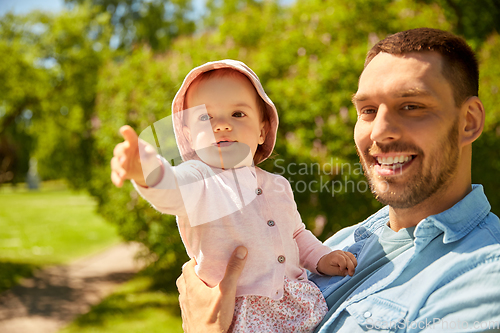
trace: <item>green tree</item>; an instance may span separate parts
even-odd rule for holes
[[[492,208],[493,213],[500,214],[500,197],[497,190],[500,185],[500,180],[498,176],[500,169],[500,95],[500,65],[498,61],[500,54],[500,37],[498,33],[493,33],[483,44],[479,53],[480,69],[480,89],[479,96],[483,102],[486,114],[485,128],[481,136],[473,145],[473,163],[472,178],[473,182],[483,184]]]
[[[97,89],[98,74],[102,66],[111,55],[107,44],[111,31],[109,24],[109,14],[101,13],[88,6],[81,6],[53,18],[47,22],[47,33],[42,35],[40,43],[43,47],[42,59],[48,59],[50,63],[49,69],[53,86],[52,94],[46,98],[40,106],[40,120],[32,122],[39,139],[35,155],[40,161],[40,174],[46,178],[65,178],[75,187],[84,188],[90,180],[92,167],[91,158],[94,142],[92,133],[97,128],[96,120],[93,116]]]
[[[12,147],[16,155],[22,157],[15,173],[16,179],[22,180],[27,168],[29,157],[36,157],[39,161],[39,172],[44,179],[66,178],[74,187],[83,187],[90,179],[90,158],[93,144],[92,131],[95,124],[92,119],[95,102],[97,78],[100,67],[110,55],[107,46],[110,34],[109,15],[97,12],[86,6],[81,6],[71,11],[66,11],[56,16],[36,12],[24,17],[18,17],[9,14],[2,20],[0,44],[4,60],[0,68],[0,73],[5,79],[2,84],[4,94],[0,97],[0,105],[2,105],[0,135],[3,146]]]
[[[36,34],[29,30],[25,32],[24,27],[29,21],[25,19],[19,19],[9,13],[0,22],[0,51],[2,55],[2,61],[0,65],[0,89],[1,93],[0,98],[0,183],[11,181],[15,183],[23,181],[28,168],[30,153],[34,149],[35,139],[32,134],[32,118],[37,107],[48,93],[47,84],[49,80],[47,73],[42,69],[35,65],[37,47],[29,47],[27,40],[36,40]]]
[[[462,0],[418,0],[428,4],[438,4],[443,10],[447,21],[451,23],[453,31],[457,34],[466,38],[474,47],[478,47],[494,32],[500,32],[500,2],[493,0],[478,0],[474,1]]]
[[[192,1],[186,0],[65,0],[66,3],[73,4],[90,4],[100,11],[109,13],[111,16],[111,22],[114,26],[112,39],[110,41],[112,45],[122,49],[130,50],[132,46],[138,43],[146,43],[155,50],[163,50],[167,49],[174,39],[181,35],[194,33],[196,26],[194,21],[197,15],[193,8]]]

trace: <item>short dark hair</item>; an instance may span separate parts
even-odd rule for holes
[[[395,55],[399,55],[414,52],[418,52],[433,51],[439,53],[442,57],[442,72],[444,77],[451,85],[456,106],[461,106],[470,96],[478,96],[479,84],[479,75],[478,62],[474,52],[464,39],[451,33],[437,29],[427,28],[417,28],[396,33],[387,37],[374,45],[367,55],[364,66],[365,68],[378,53],[383,52]]]

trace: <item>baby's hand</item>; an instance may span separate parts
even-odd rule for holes
[[[320,259],[317,265],[317,271],[322,274],[331,276],[335,275],[346,276],[348,273],[351,277],[354,273],[358,262],[352,253],[345,251],[337,250],[331,252]]]
[[[141,153],[143,158],[143,164],[146,164],[147,169],[156,170],[161,163],[156,158],[156,150],[151,146],[142,140],[139,139],[135,131],[130,126],[126,125],[120,128],[120,132],[125,141],[116,145],[113,152],[114,156],[111,160],[111,177],[112,181],[117,187],[121,187],[126,179],[132,179],[139,185],[146,187],[147,185],[145,180],[141,163]],[[144,150],[140,153],[139,149]]]

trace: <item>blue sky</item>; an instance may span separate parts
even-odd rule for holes
[[[64,0],[0,0],[0,16],[1,16],[10,11],[12,11],[17,14],[24,14],[32,10],[36,9],[45,11],[56,12],[62,10],[64,7]],[[202,7],[205,0],[194,0],[195,7]]]
[[[41,10],[46,11],[56,12],[63,9],[64,4],[64,0],[0,0],[0,16],[10,11],[12,11],[17,14],[24,14],[32,10],[37,9]]]
[[[0,0],[0,16],[1,16],[10,11],[12,11],[17,14],[24,14],[32,10],[36,9],[45,11],[56,12],[62,10],[64,7],[64,0]],[[199,6],[202,7],[205,0],[195,0],[195,7]],[[281,0],[281,3],[286,4],[290,4],[295,0]]]

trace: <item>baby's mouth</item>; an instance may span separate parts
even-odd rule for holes
[[[227,147],[238,141],[235,141],[221,140],[214,144],[215,146],[220,147]]]

